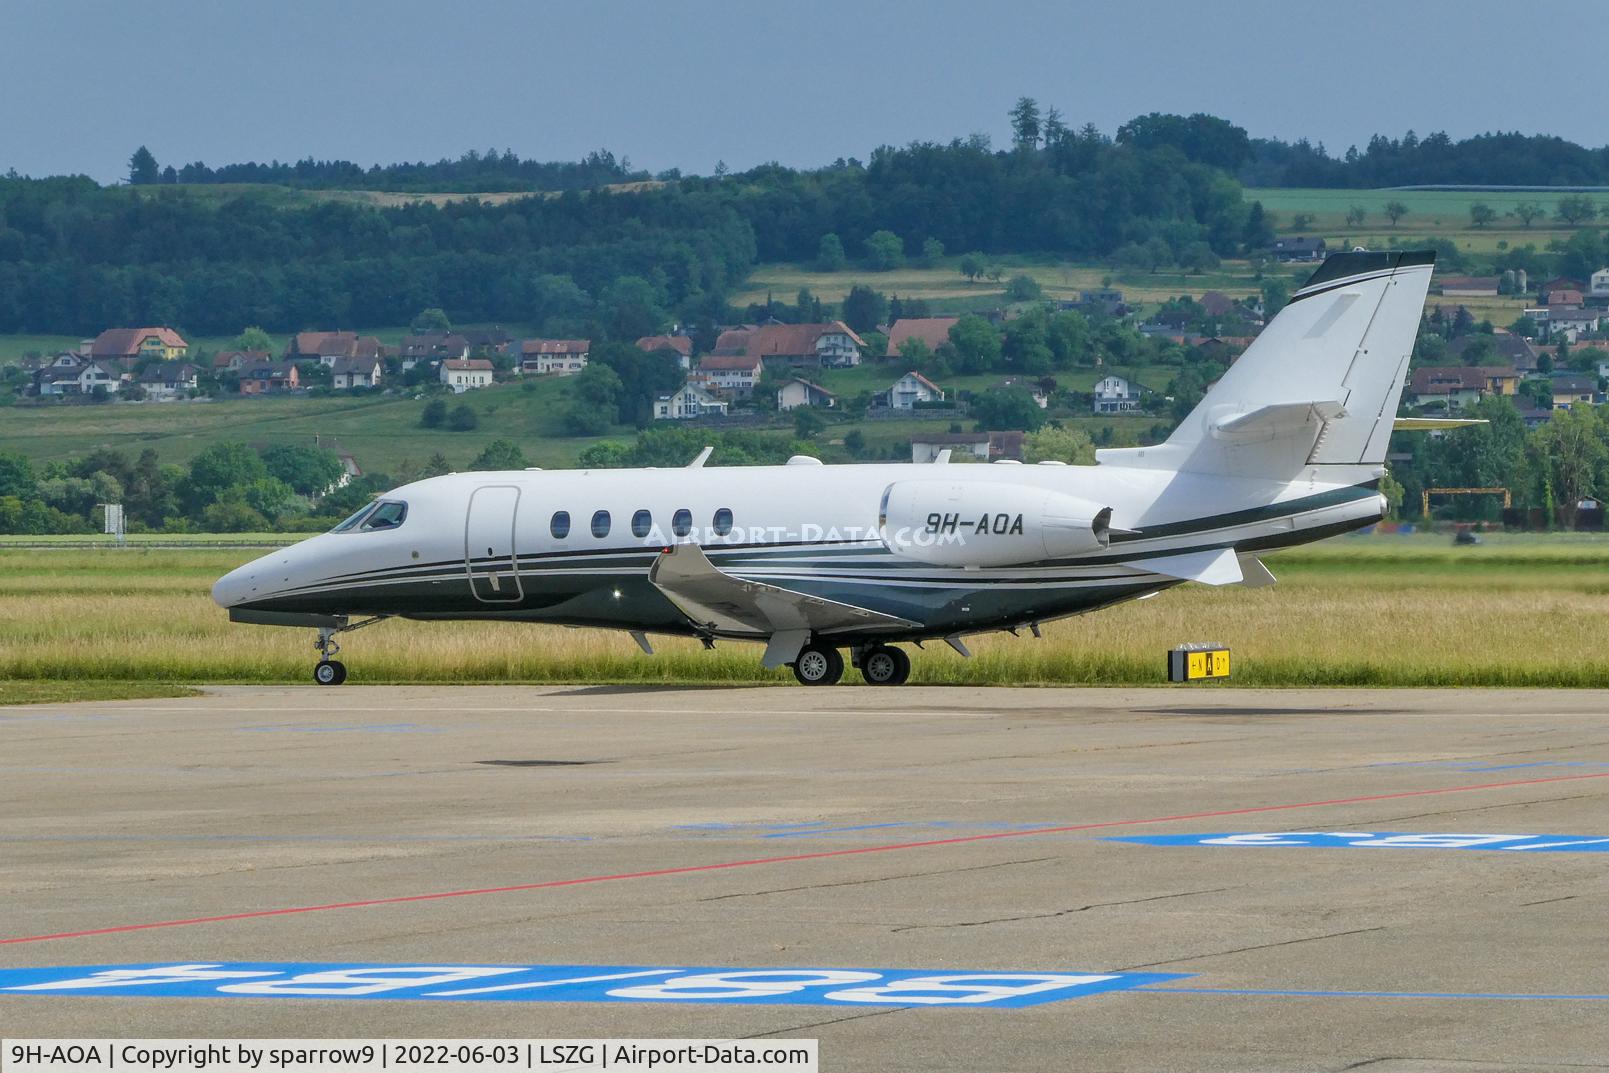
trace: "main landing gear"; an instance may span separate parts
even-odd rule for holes
[[[324,626],[318,628],[318,638],[314,644],[321,656],[313,671],[314,682],[322,686],[335,686],[343,684],[347,678],[347,667],[334,657],[340,652],[340,645],[335,639],[335,634],[356,630],[383,620],[389,616],[379,615],[353,623],[339,626]]]
[[[877,645],[855,650],[854,661],[867,684],[881,686],[901,685],[907,681],[911,668],[909,657],[902,649],[888,645]],[[845,662],[838,649],[824,643],[812,641],[801,649],[792,664],[795,677],[801,684],[811,686],[836,684],[844,674]]]

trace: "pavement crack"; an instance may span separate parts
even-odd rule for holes
[[[1096,903],[1050,912],[972,921],[936,924],[911,924],[892,929],[894,933],[913,930],[976,927],[1004,923],[1057,918],[1098,908],[1128,905],[1225,891],[1233,888],[1212,888],[1200,890],[1189,891],[1108,902]]]
[[[1390,823],[1407,820],[1415,820],[1520,807],[1538,804],[1552,804],[1577,800],[1602,797],[1604,790],[1559,797],[1548,797],[1522,801],[1498,802],[1373,819],[1370,823]],[[1349,824],[1341,823],[1314,824],[1315,829],[1347,828]]]
[[[1204,954],[1193,955],[1149,963],[1126,966],[1114,971],[1131,971],[1200,960],[1259,950],[1282,947],[1315,941],[1388,930],[1389,926],[1377,926],[1296,938],[1273,943],[1257,944]]]
[[[840,881],[748,892],[738,892],[697,899],[700,903],[739,898],[744,898],[811,890],[872,884],[941,875],[951,875],[1018,865],[1041,863],[1058,859],[1048,856],[965,867],[881,876],[864,879]]]
[[[1521,903],[1519,903],[1521,907],[1540,905],[1566,901],[1580,897],[1580,895],[1569,895],[1558,897]]]

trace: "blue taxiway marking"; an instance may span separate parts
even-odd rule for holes
[[[1113,836],[1103,840],[1157,846],[1192,846],[1257,848],[1276,847],[1482,850],[1508,852],[1609,852],[1609,837],[1498,833],[1438,832],[1402,832],[1294,831],[1290,832],[1256,832]]]
[[[856,969],[535,965],[407,965],[205,962],[0,969],[0,998],[27,995],[109,995],[174,997],[651,1003],[998,1008],[1015,1008],[1134,988],[1182,978],[1190,974]]]

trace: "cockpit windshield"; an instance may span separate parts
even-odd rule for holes
[[[382,500],[366,505],[334,528],[332,532],[348,532],[357,529],[368,531],[394,529],[402,525],[407,515],[407,504],[400,501],[386,501]]]

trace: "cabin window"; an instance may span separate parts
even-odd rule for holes
[[[673,533],[679,537],[687,536],[690,532],[692,527],[692,516],[690,510],[684,508],[676,511],[673,517],[672,525]]]
[[[563,539],[567,537],[570,530],[571,520],[568,511],[557,511],[552,517],[550,524],[550,532],[555,539]]]
[[[640,538],[647,537],[651,531],[652,525],[651,513],[647,510],[639,510],[633,515],[631,526],[633,535]]]
[[[599,510],[592,515],[591,530],[593,536],[600,539],[608,536],[611,526],[611,518],[609,512],[604,510]]]
[[[401,526],[406,517],[407,511],[406,503],[395,501],[383,501],[363,520],[361,528],[366,531],[393,529]]]
[[[733,512],[728,508],[720,508],[715,513],[713,519],[713,527],[716,535],[725,536],[731,532],[733,525]]]
[[[377,504],[371,502],[367,504],[336,526],[331,532],[346,532],[355,528]]]

